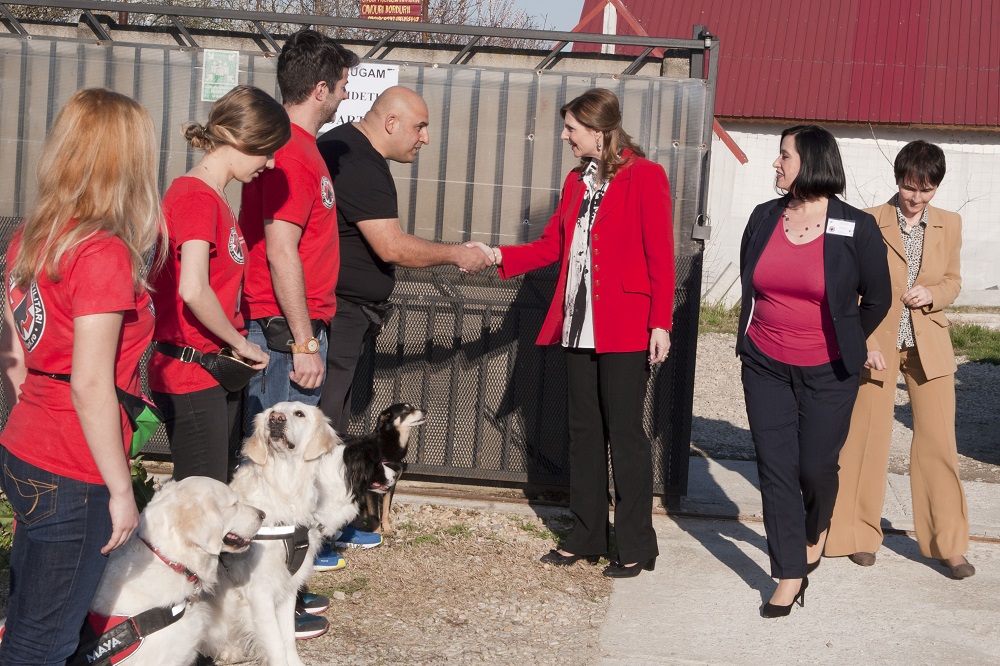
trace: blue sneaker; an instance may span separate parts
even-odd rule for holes
[[[330,599],[326,596],[306,591],[301,591],[297,593],[296,604],[296,611],[317,615],[325,612],[330,607]]]
[[[351,525],[346,525],[334,539],[335,545],[341,547],[359,547],[367,549],[376,547],[382,544],[382,535],[374,532],[368,532],[356,529]]]
[[[322,545],[314,560],[314,571],[321,572],[344,569],[346,566],[346,561],[343,556],[333,550],[328,545]]]
[[[311,639],[321,636],[327,632],[329,628],[329,622],[323,617],[296,610],[294,623],[295,627],[295,638],[299,640]]]

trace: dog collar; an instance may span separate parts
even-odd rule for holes
[[[192,571],[183,565],[168,559],[155,547],[148,541],[140,535],[139,539],[164,563],[176,572],[186,577],[188,581],[194,584],[195,588],[194,593],[200,592],[202,585],[200,578]]]

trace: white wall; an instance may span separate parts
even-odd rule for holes
[[[938,207],[959,212],[963,219],[962,273],[964,302],[970,304],[986,300],[973,292],[1000,286],[1000,136],[995,133],[879,127],[829,125],[828,129],[838,138],[847,177],[846,200],[853,205],[864,208],[884,203],[896,190],[891,164],[900,148],[917,138],[939,144],[945,152],[948,171],[933,202]],[[706,244],[703,292],[706,301],[733,303],[739,298],[738,276],[739,246],[745,224],[754,206],[777,196],[773,187],[774,171],[771,165],[777,155],[780,133],[786,125],[728,121],[721,123],[750,160],[743,166],[716,136],[713,142],[708,209],[712,222],[712,239]]]

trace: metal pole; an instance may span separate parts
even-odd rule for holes
[[[429,23],[429,0],[422,0],[421,19],[422,23]],[[426,44],[428,41],[428,33],[424,32],[422,34],[422,42]]]

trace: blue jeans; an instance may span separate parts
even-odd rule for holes
[[[16,528],[10,559],[10,595],[5,633],[0,648],[0,665],[19,664],[63,664],[75,651],[87,612],[108,560],[99,552],[111,537],[112,525],[109,510],[109,493],[105,485],[85,483],[45,471],[19,459],[0,446],[0,483],[15,512]]]
[[[268,352],[270,357],[268,365],[263,372],[257,373],[251,380],[247,388],[247,397],[244,426],[245,436],[251,436],[253,428],[253,417],[280,402],[297,401],[313,406],[318,404],[322,391],[322,386],[308,390],[300,387],[289,379],[289,374],[294,369],[292,353],[277,352],[268,348],[263,330],[256,320],[250,320],[248,327],[247,340],[255,343]],[[316,336],[320,343],[319,356],[325,368],[328,346],[327,334],[325,328]]]

